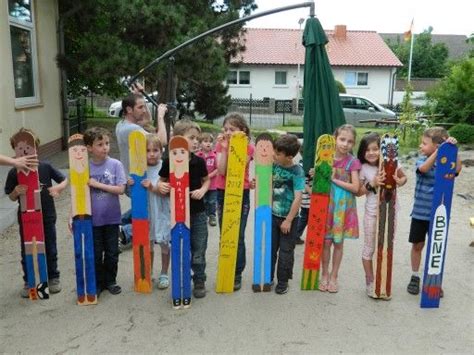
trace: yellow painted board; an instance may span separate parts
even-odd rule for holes
[[[227,167],[223,215],[218,263],[216,290],[217,293],[229,293],[233,292],[238,242],[241,216],[244,185],[244,177],[247,158],[247,152],[248,138],[244,132],[237,132],[230,137]]]

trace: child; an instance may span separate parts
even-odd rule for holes
[[[301,208],[300,208],[297,225],[296,235],[296,239],[295,244],[300,245],[304,244],[304,240],[301,238],[305,229],[306,229],[308,222],[308,218],[311,200],[312,186],[313,179],[314,173],[314,169],[312,168],[305,177],[305,188],[302,194]],[[303,160],[300,161],[300,166],[303,167]],[[302,154],[302,147],[299,152]]]
[[[432,204],[435,173],[435,165],[438,146],[445,141],[455,144],[458,142],[452,137],[449,137],[447,131],[441,127],[433,127],[425,130],[421,139],[421,143],[419,147],[422,155],[416,162],[416,182],[413,209],[411,215],[412,219],[410,228],[409,241],[412,245],[411,254],[411,260],[412,274],[411,279],[407,287],[407,291],[411,294],[417,295],[420,290],[420,277],[419,268],[421,260],[421,255],[425,242],[426,234],[428,233]],[[459,173],[461,169],[461,164],[458,157],[456,172]],[[441,297],[443,297],[443,290],[441,290]]]
[[[358,228],[358,222],[355,195],[359,189],[359,176],[358,172],[361,167],[359,160],[350,154],[355,143],[356,135],[355,129],[352,125],[344,124],[336,129],[335,133],[336,145],[336,150],[333,165],[333,175],[331,187],[330,201],[327,220],[327,228],[324,245],[322,260],[322,274],[319,286],[320,291],[328,291],[332,293],[338,292],[338,286],[337,279],[343,253],[343,243],[345,238],[358,238],[359,233]],[[331,259],[331,245],[333,245],[332,262],[332,270],[329,275],[329,263]]]
[[[195,298],[203,298],[206,294],[205,284],[206,278],[206,255],[208,237],[207,218],[203,198],[208,190],[210,183],[205,161],[194,154],[198,147],[198,138],[201,132],[200,128],[196,123],[186,119],[181,119],[174,125],[173,132],[173,136],[183,136],[188,140],[190,153],[189,168],[190,213],[191,264],[194,285],[193,294]],[[163,194],[168,194],[170,191],[169,176],[169,158],[163,160],[163,164],[159,174],[161,178],[157,189]],[[174,304],[175,307],[179,307],[179,304]]]
[[[372,262],[374,251],[376,232],[378,197],[376,188],[383,185],[385,180],[385,171],[379,171],[380,145],[380,136],[376,133],[369,133],[362,138],[359,147],[357,156],[362,165],[360,172],[360,189],[357,195],[359,196],[366,195],[365,211],[364,216],[364,244],[362,254],[362,261],[365,273],[366,283],[366,291],[368,296],[372,298],[373,292],[373,283],[374,279]],[[396,173],[393,177],[398,186],[402,186],[406,183],[407,177],[399,166]]]
[[[48,163],[40,161],[37,169],[39,178],[41,193],[40,191],[45,243],[47,268],[49,283],[49,291],[53,294],[61,291],[60,278],[60,273],[58,269],[57,262],[56,227],[56,214],[54,198],[59,196],[67,185],[67,179],[61,172],[53,167]],[[14,168],[9,171],[5,184],[5,192],[12,201],[19,201],[21,195],[28,195],[27,186],[18,184],[17,174],[17,170]],[[22,134],[29,133],[35,137],[35,145],[39,148],[40,142],[34,132],[28,129],[22,128],[10,138],[11,147],[15,150],[17,159],[23,157],[29,157],[25,150],[17,149],[19,144],[24,144],[27,142],[18,141]],[[25,298],[29,298],[28,288],[26,284],[27,280],[23,230],[19,208],[18,213],[18,219],[21,242],[21,261],[23,272],[24,287],[21,291],[21,297]],[[53,186],[52,181],[58,184]],[[33,151],[35,147],[29,147]]]
[[[161,270],[157,285],[158,289],[165,289],[169,287],[169,282],[168,271],[170,259],[170,212],[169,197],[161,194],[158,190],[159,173],[162,166],[162,162],[161,158],[163,149],[159,136],[156,134],[147,134],[147,179],[142,180],[142,185],[149,191],[148,196],[148,204],[150,227],[151,268],[153,271],[154,249],[154,243],[159,244],[161,249]],[[133,183],[133,180],[128,182]]]
[[[220,230],[222,230],[222,223],[226,178],[229,142],[231,136],[234,132],[243,131],[250,139],[250,130],[243,116],[239,113],[229,113],[225,118],[223,124],[223,134],[218,135],[218,141],[216,147],[218,168],[217,183],[217,206]],[[253,156],[255,148],[253,144],[249,143],[247,149],[247,160],[244,178],[244,186],[242,208],[240,224],[238,245],[236,266],[234,284],[234,291],[240,290],[242,283],[242,273],[246,265],[245,238],[245,230],[250,209],[250,204],[249,191],[250,187],[249,174],[249,164]]]
[[[218,172],[217,167],[217,158],[216,153],[213,148],[213,144],[214,138],[210,133],[205,132],[200,135],[199,140],[201,150],[195,154],[204,159],[206,163],[209,179],[210,177],[210,186],[208,191],[204,197],[204,203],[206,207],[206,213],[209,219],[209,226],[217,226],[216,211],[217,196],[216,183],[216,177]]]
[[[121,214],[119,196],[124,193],[126,182],[124,169],[121,162],[109,157],[110,145],[110,133],[102,127],[93,127],[86,130],[84,134],[84,142],[90,155],[90,178],[88,184],[91,189],[91,201],[96,277],[97,290],[98,296],[105,288],[113,295],[121,293],[121,287],[117,285],[116,280],[119,257],[118,240],[119,226],[121,222]]]
[[[302,168],[297,164],[293,164],[293,159],[299,150],[300,145],[296,136],[290,134],[286,134],[281,136],[275,141],[274,146],[275,151],[274,158],[275,162],[273,168],[273,190],[272,213],[272,278],[273,279],[278,255],[277,276],[278,281],[275,291],[278,294],[284,294],[288,292],[288,280],[292,278],[297,223],[298,221],[297,217],[301,202],[302,193],[304,189],[304,173]]]

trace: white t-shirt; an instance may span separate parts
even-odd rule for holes
[[[368,182],[372,182],[374,178],[378,172],[378,166],[374,166],[366,163],[363,163],[359,174],[362,184],[364,185]],[[377,195],[372,192],[369,192],[366,194],[365,213],[373,216],[377,216],[377,210],[378,202]]]

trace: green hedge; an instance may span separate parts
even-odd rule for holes
[[[456,138],[459,143],[464,144],[469,144],[474,143],[474,125],[466,124],[462,123],[454,126],[450,129],[449,130],[450,135]]]

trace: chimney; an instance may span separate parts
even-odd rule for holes
[[[334,38],[344,40],[346,39],[346,25],[336,25],[334,31]]]

